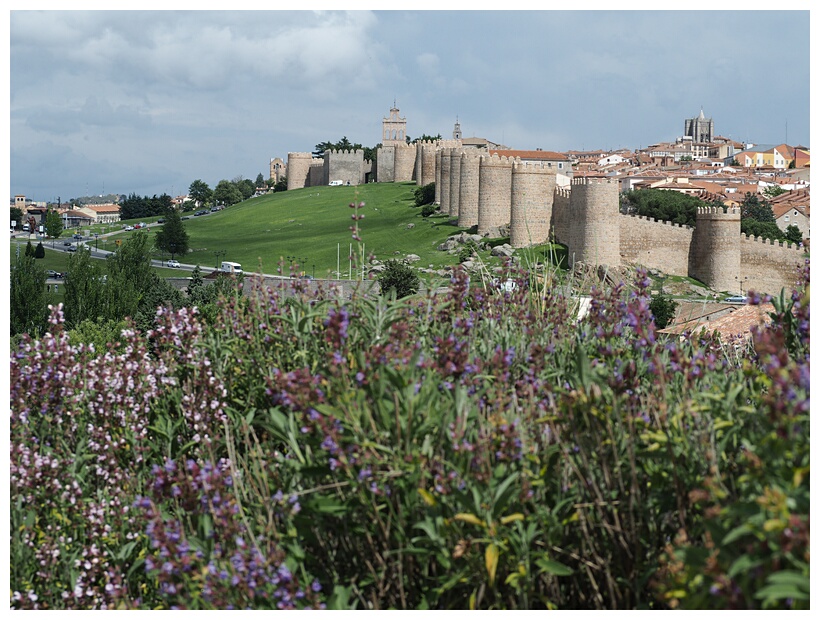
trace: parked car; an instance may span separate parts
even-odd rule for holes
[[[185,217],[180,217],[181,221],[188,220],[191,218],[188,216],[183,216]]]
[[[83,238],[83,235],[78,233],[73,235],[73,239],[80,240],[84,239]]]
[[[180,263],[176,260],[171,260],[167,261],[167,266],[171,268],[178,268],[180,267]]]
[[[78,249],[74,246],[69,244],[67,248],[66,247],[66,251],[71,252],[76,252],[77,250]]]
[[[726,304],[727,303],[743,303],[743,304],[747,303],[747,297],[745,296],[731,296],[725,299]]]
[[[158,224],[162,224],[166,221],[162,218],[159,218],[156,223]]]
[[[52,278],[62,278],[62,274],[59,272],[52,270],[47,270],[47,277]]]
[[[124,227],[125,232],[126,231],[132,231],[134,230],[134,226],[128,225]]]

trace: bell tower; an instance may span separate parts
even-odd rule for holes
[[[457,117],[454,127],[453,134],[453,139],[456,140],[461,140],[462,138],[462,133],[460,124]]]
[[[402,145],[406,144],[406,118],[399,117],[399,110],[394,99],[394,103],[390,110],[390,116],[383,118],[383,123],[382,146],[394,146],[398,144]]]

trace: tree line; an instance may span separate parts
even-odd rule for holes
[[[151,265],[152,249],[148,234],[138,230],[103,261],[91,257],[90,249],[82,247],[69,258],[67,271],[61,284],[62,297],[48,287],[46,270],[37,262],[36,250],[23,252],[12,260],[10,290],[10,333],[12,337],[28,334],[35,339],[45,333],[49,318],[49,306],[62,301],[66,327],[78,342],[93,343],[98,347],[118,341],[120,332],[130,319],[136,327],[144,331],[152,328],[158,306],[175,309],[197,306],[205,321],[212,321],[218,312],[217,301],[220,295],[240,294],[242,279],[220,273],[211,284],[206,284],[197,266],[184,293],[155,272]]]

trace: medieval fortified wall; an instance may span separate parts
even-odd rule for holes
[[[704,207],[698,210],[695,228],[619,213],[619,185],[617,179],[574,177],[569,187],[557,187],[554,168],[509,157],[500,157],[475,148],[463,148],[460,139],[405,143],[405,119],[400,117],[394,103],[390,118],[384,118],[383,144],[378,150],[376,171],[360,151],[327,151],[320,160],[307,153],[288,153],[288,190],[325,184],[337,180],[354,185],[366,182],[372,171],[377,182],[415,182],[420,186],[435,182],[437,204],[464,228],[476,226],[479,234],[509,225],[511,246],[519,248],[546,242],[551,236],[568,247],[570,265],[576,262],[610,266],[639,265],[673,275],[694,277],[714,290],[736,292],[752,290],[772,294],[796,285],[799,267],[806,258],[798,247],[745,236],[740,234],[740,214],[738,208]]]

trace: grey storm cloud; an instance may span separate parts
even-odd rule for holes
[[[765,143],[782,141],[786,123],[790,143],[809,142],[809,11],[245,11],[14,11],[10,13],[10,121],[11,191],[41,199],[107,188],[149,194],[184,190],[196,178],[213,185],[222,179],[267,175],[270,158],[312,150],[317,143],[343,137],[373,147],[381,138],[381,120],[395,100],[407,122],[409,135],[450,135],[457,116],[465,136],[485,137],[518,148],[570,149],[632,147],[673,139],[682,132],[683,121],[704,109],[721,135]],[[762,53],[752,61],[742,52],[744,41],[783,43],[782,56]],[[39,173],[38,157],[52,162],[47,176]],[[72,155],[56,161],[47,158],[54,150]]]

